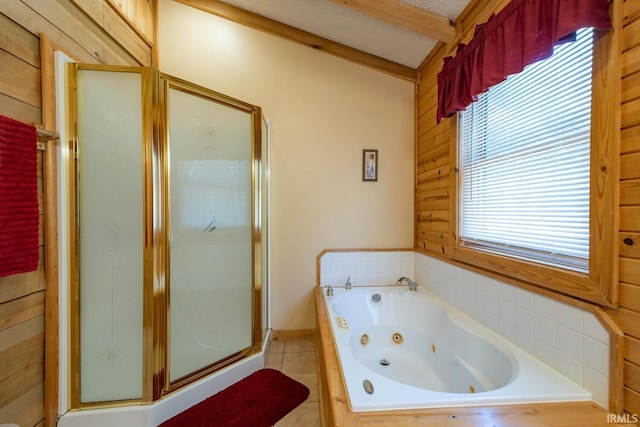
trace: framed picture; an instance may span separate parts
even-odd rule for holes
[[[378,150],[370,149],[363,149],[363,174],[362,181],[378,181]]]

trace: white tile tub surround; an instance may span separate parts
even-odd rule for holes
[[[415,281],[420,285],[426,286],[433,292],[489,328],[516,344],[591,392],[595,401],[608,409],[609,379],[609,334],[593,313],[499,281],[416,252],[415,257]]]
[[[430,290],[477,321],[514,343],[591,392],[596,402],[608,410],[609,368],[609,334],[593,313],[499,281],[413,251],[331,251],[323,254],[320,259],[320,285],[343,286],[349,276],[353,286],[363,286],[393,284],[399,277],[406,276]]]
[[[414,274],[415,256],[412,250],[404,251],[380,251],[344,252],[327,252],[320,258],[320,285],[324,287],[328,285],[334,286],[344,286],[348,278],[353,286],[366,286],[388,284],[393,284],[402,276],[413,278]]]

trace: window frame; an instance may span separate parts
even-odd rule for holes
[[[450,182],[450,210],[453,214],[453,220],[449,223],[453,243],[450,255],[452,259],[557,292],[609,307],[618,307],[618,250],[616,234],[618,227],[617,209],[619,172],[618,166],[620,122],[620,62],[617,48],[619,41],[613,31],[594,31],[594,42],[591,115],[592,119],[591,136],[590,185],[590,238],[588,274],[475,249],[462,245],[459,233],[459,188],[460,180],[458,162],[458,116],[451,118],[450,164],[455,165]]]

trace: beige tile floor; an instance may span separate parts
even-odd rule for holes
[[[310,391],[309,397],[305,401],[277,423],[273,427],[320,427],[320,418],[317,379],[316,356],[314,340],[310,339],[298,339],[282,341],[272,341],[267,357],[266,364],[267,368],[277,369],[308,387]]]

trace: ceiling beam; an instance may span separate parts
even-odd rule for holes
[[[384,21],[444,42],[449,43],[455,38],[455,23],[448,18],[410,4],[405,3],[399,0],[328,0],[334,3],[343,6],[369,16],[376,19]]]
[[[273,34],[308,46],[314,49],[322,51],[403,79],[414,82],[416,78],[416,69],[361,51],[279,22],[263,16],[217,0],[175,0],[181,3],[246,26]]]

